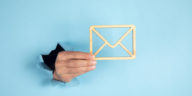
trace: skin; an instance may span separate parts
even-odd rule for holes
[[[87,72],[94,70],[96,67],[96,60],[94,60],[95,56],[90,54],[90,53],[71,51],[61,51],[63,52],[59,52],[56,59],[55,66],[55,70],[53,74],[53,79],[65,82],[69,82],[74,78]]]

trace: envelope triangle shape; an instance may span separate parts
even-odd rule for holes
[[[118,41],[114,44],[113,45],[108,42],[95,28],[91,29],[106,43],[109,47],[113,48],[117,46],[119,43],[120,45],[120,43],[132,30],[132,28],[129,28],[129,29]]]
[[[108,43],[112,46],[115,46],[115,43],[116,45],[119,40],[130,28],[95,28],[95,29],[100,35],[101,33],[101,37],[102,35]]]

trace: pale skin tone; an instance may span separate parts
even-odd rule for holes
[[[94,60],[95,56],[90,54],[90,53],[81,52],[73,51],[61,51],[63,52],[59,52],[56,59],[55,66],[55,70],[53,74],[53,79],[65,82],[69,82],[74,78],[87,72],[94,70],[96,67],[96,60]]]

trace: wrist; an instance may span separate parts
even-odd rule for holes
[[[55,71],[53,73],[53,79],[55,80],[59,80],[59,78]]]

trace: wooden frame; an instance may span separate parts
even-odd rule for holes
[[[99,60],[120,60],[131,59],[135,59],[136,55],[136,29],[135,31],[136,27],[133,25],[92,25],[89,30],[90,32],[90,53],[93,54],[93,50],[92,46],[93,44],[92,39],[92,35],[94,31],[98,37],[104,41],[104,44],[94,53],[95,57],[104,47],[104,46],[108,45],[109,47],[114,48],[118,45],[119,45],[131,56],[127,57],[97,57],[94,59]],[[117,41],[119,42],[117,42],[113,45],[112,45],[96,30],[94,29],[96,28],[129,28],[129,30]],[[132,31],[133,32],[132,35],[132,49],[133,54],[120,42]]]

